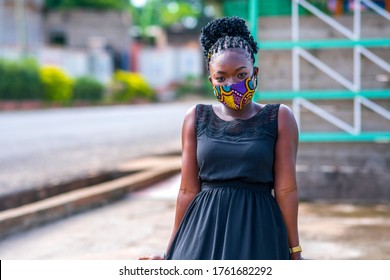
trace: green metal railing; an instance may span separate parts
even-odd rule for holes
[[[337,118],[317,107],[319,111],[318,115],[326,119],[337,126],[341,127],[346,126],[347,132],[316,132],[300,131],[300,142],[379,142],[390,143],[390,131],[361,131],[361,106],[366,105],[373,110],[379,110],[380,115],[390,120],[390,112],[376,104],[371,105],[366,102],[374,103],[370,100],[379,99],[390,99],[390,88],[380,89],[361,89],[360,84],[360,77],[354,74],[354,82],[346,81],[344,85],[349,86],[348,90],[301,90],[295,81],[299,74],[295,76],[292,90],[282,91],[263,91],[255,94],[255,100],[259,101],[266,100],[286,100],[293,103],[294,113],[300,114],[300,106],[306,104],[301,100],[353,100],[354,104],[354,124],[350,125]],[[300,54],[303,58],[311,59],[312,64],[322,63],[313,58],[303,50],[308,49],[312,50],[317,49],[350,49],[354,50],[354,61],[359,55],[358,67],[360,72],[360,56],[364,54],[370,53],[366,48],[390,48],[390,38],[369,38],[371,39],[360,38],[360,13],[356,18],[354,14],[354,32],[345,31],[345,34],[350,38],[346,40],[317,40],[303,41],[298,39],[299,32],[293,28],[293,41],[276,41],[260,42],[260,49],[263,51],[270,51],[291,50],[293,55],[293,64],[298,62]],[[257,0],[249,0],[249,21],[252,34],[258,38],[258,25],[259,5]],[[301,3],[306,8],[310,9],[317,14],[321,12],[310,6],[310,4],[303,0],[292,0],[293,7],[292,12],[293,25],[299,21],[296,17],[300,14]],[[389,72],[389,64],[372,54],[371,58],[377,61],[385,70]],[[326,21],[331,24],[332,19],[325,15],[319,15]],[[386,11],[379,11],[387,18],[390,16]],[[333,74],[338,75],[334,70],[329,70],[328,75]],[[309,109],[316,114],[316,106]],[[369,100],[364,102],[359,102],[364,98]],[[343,82],[344,78],[340,76],[339,81]],[[358,0],[366,3],[369,2],[366,0]],[[326,65],[321,68],[326,71]],[[297,116],[298,122],[301,117]]]
[[[363,39],[354,41],[348,40],[330,40],[300,41],[296,42],[290,41],[275,41],[263,42],[259,43],[261,50],[291,50],[296,47],[300,47],[306,49],[329,49],[352,48],[356,46],[369,47],[390,47],[390,38],[374,38],[372,39]]]

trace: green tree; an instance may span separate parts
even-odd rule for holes
[[[181,2],[177,1],[175,2],[171,2],[166,5],[163,6],[161,10],[160,17],[160,21],[163,26],[169,26],[173,24],[178,23],[188,18],[190,18],[197,19],[201,14],[201,9],[200,7],[193,4],[191,4],[187,2]]]
[[[149,36],[148,32],[148,28],[152,26],[157,26],[161,28],[168,28],[174,25],[180,25],[184,28],[192,28],[196,27],[200,17],[203,15],[203,0],[191,0],[187,1],[181,0],[146,0],[142,1],[136,0],[130,0],[129,12],[130,12],[135,26],[139,34],[137,35],[144,39]],[[142,5],[136,5],[142,2]]]

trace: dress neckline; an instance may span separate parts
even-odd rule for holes
[[[212,113],[215,117],[221,121],[229,123],[233,122],[242,121],[248,121],[254,118],[261,113],[268,104],[266,104],[257,112],[254,115],[247,119],[239,119],[239,118],[228,121],[223,119],[216,114],[214,110],[213,105],[209,105]]]

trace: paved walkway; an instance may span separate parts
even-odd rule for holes
[[[176,175],[147,189],[129,194],[124,200],[103,207],[79,214],[21,233],[15,234],[5,239],[0,240],[0,259],[135,259],[139,256],[159,253],[164,251],[168,241],[174,217],[175,201],[180,179],[180,175]],[[390,241],[388,237],[390,230],[390,206],[386,205],[356,206],[346,204],[306,203],[300,203],[300,235],[305,257],[312,259],[390,259]]]

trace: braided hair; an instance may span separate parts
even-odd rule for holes
[[[201,31],[200,42],[203,49],[203,53],[208,67],[212,56],[220,51],[228,49],[242,49],[248,53],[254,64],[255,60],[255,55],[258,51],[258,46],[250,32],[244,20],[241,18],[235,16],[233,17],[225,17],[213,20],[203,27]]]

